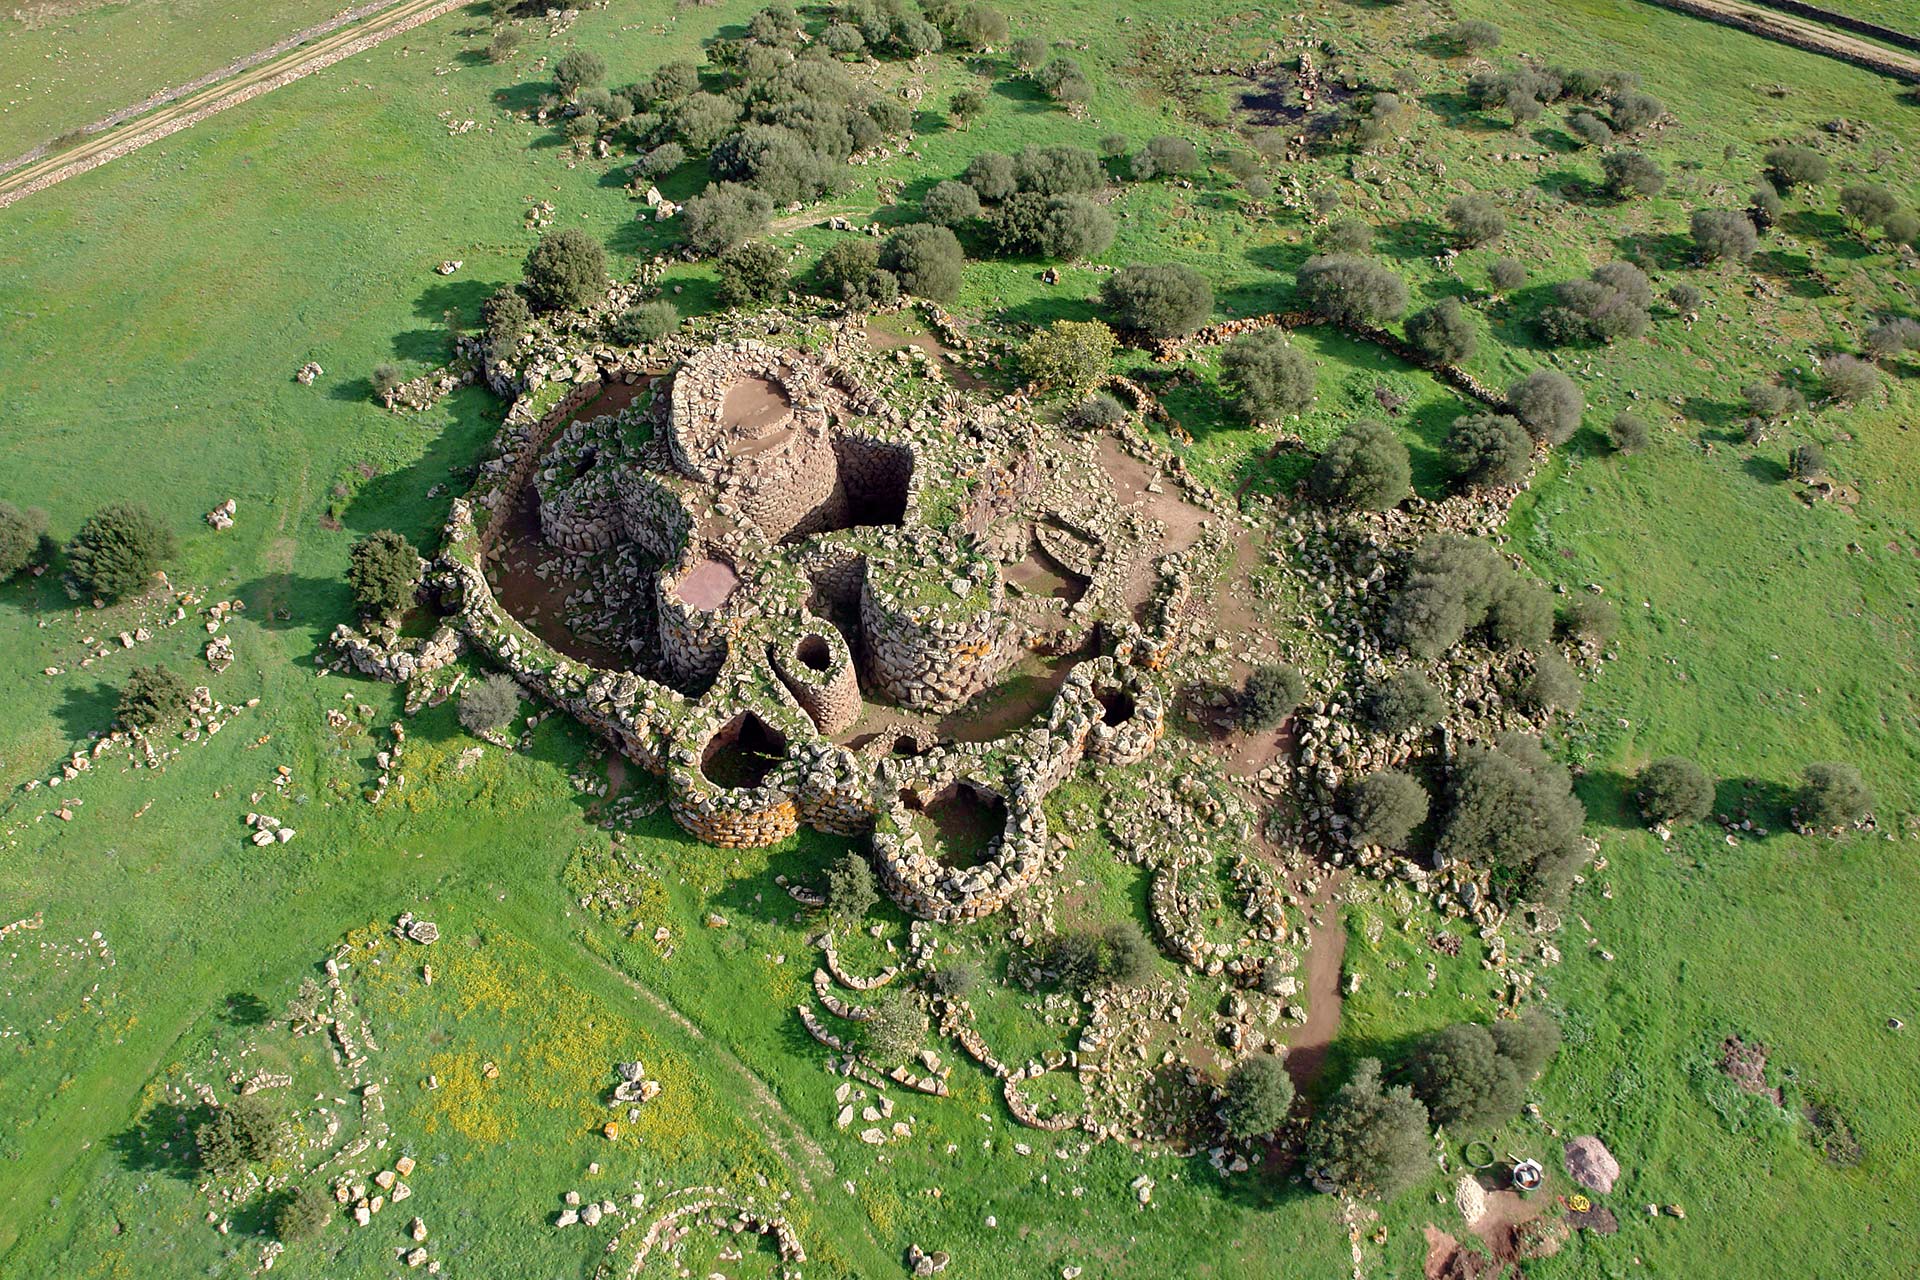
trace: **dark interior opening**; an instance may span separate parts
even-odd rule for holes
[[[837,438],[833,443],[838,478],[833,496],[782,540],[791,544],[820,533],[858,527],[897,526],[904,522],[913,471],[913,453],[907,448],[882,442]]]
[[[907,789],[900,791],[901,802],[916,816],[915,825],[931,846],[930,851],[944,865],[957,868],[973,867],[987,861],[1006,828],[1006,802],[997,794],[968,780],[956,780],[926,795]]]
[[[1102,722],[1109,726],[1119,726],[1133,717],[1136,707],[1136,703],[1132,696],[1120,689],[1099,690],[1095,695],[1103,708]]]
[[[896,756],[907,757],[917,756],[921,754],[921,746],[917,739],[909,735],[902,735],[895,738],[891,746],[891,753]]]
[[[728,790],[750,789],[759,786],[785,760],[787,741],[751,710],[738,714],[710,738],[701,757],[701,772],[715,785]]]
[[[808,635],[801,639],[796,649],[796,658],[804,667],[815,672],[824,673],[830,669],[832,653],[831,648],[825,638],[817,635]]]

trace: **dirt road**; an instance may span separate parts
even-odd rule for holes
[[[76,146],[29,163],[0,176],[0,208],[185,129],[217,113],[312,74],[462,6],[465,0],[406,0],[360,24],[344,28],[247,69],[234,76],[184,94],[151,113],[90,138]]]
[[[1745,0],[1648,0],[1652,3],[1683,13],[1713,21],[1812,52],[1824,54],[1913,83],[1920,83],[1920,55],[1904,52]]]

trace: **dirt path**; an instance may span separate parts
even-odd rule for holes
[[[1836,31],[1818,23],[1743,0],[1648,0],[1654,4],[1806,50],[1830,56],[1911,82],[1920,83],[1920,55],[1898,51],[1859,37]]]
[[[1317,1081],[1339,1027],[1341,1012],[1340,983],[1347,937],[1339,906],[1332,897],[1344,882],[1344,876],[1330,876],[1307,907],[1310,919],[1317,915],[1319,921],[1310,925],[1305,966],[1308,1018],[1288,1044],[1285,1064],[1298,1089],[1304,1090]]]
[[[403,0],[390,8],[380,10],[369,22],[330,32],[318,40],[252,66],[237,75],[188,92],[121,128],[100,134],[72,148],[18,166],[0,178],[0,208],[181,131],[213,115],[323,69],[462,6],[465,0]]]

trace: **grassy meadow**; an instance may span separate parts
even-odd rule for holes
[[[1353,1265],[1336,1202],[1298,1184],[1016,1128],[984,1073],[957,1066],[953,1099],[905,1101],[913,1135],[875,1148],[833,1125],[837,1081],[795,1019],[818,952],[775,875],[806,879],[845,845],[816,834],[740,855],[691,844],[661,811],[615,842],[577,780],[605,777],[585,736],[548,719],[525,754],[471,748],[446,705],[405,720],[407,786],[366,803],[400,698],[388,687],[316,674],[315,656],[351,606],[340,579],[353,538],[389,526],[428,547],[502,413],[478,390],[405,418],[370,404],[368,373],[383,360],[418,373],[444,360],[449,309],[467,325],[536,239],[522,215],[534,200],[609,243],[621,273],[675,241],[674,225],[637,220],[614,161],[579,160],[522,114],[566,48],[598,49],[624,83],[756,7],[616,0],[502,67],[486,63],[480,10],[463,11],[0,213],[0,498],[46,508],[60,537],[103,501],[139,498],[181,535],[171,583],[199,598],[173,626],[173,596],[96,611],[48,577],[0,587],[0,922],[39,921],[0,941],[0,1275],[78,1277],[251,1274],[266,1238],[256,1220],[212,1226],[159,1091],[246,1051],[285,1056],[302,1089],[331,1090],[325,1063],[247,1010],[275,1012],[340,940],[409,909],[441,923],[443,941],[360,980],[394,1138],[422,1163],[412,1207],[290,1248],[273,1270],[294,1276],[395,1275],[405,1215],[420,1212],[448,1275],[591,1275],[599,1237],[547,1228],[566,1190],[611,1197],[705,1182],[786,1206],[821,1275],[893,1275],[909,1242],[952,1251],[963,1276],[1335,1276]],[[1415,77],[1413,134],[1381,157],[1319,156],[1296,176],[1340,190],[1420,301],[1461,295],[1486,317],[1472,372],[1499,386],[1540,365],[1565,367],[1589,395],[1588,423],[1515,508],[1510,545],[1570,593],[1598,583],[1623,614],[1617,649],[1562,738],[1604,858],[1569,904],[1545,988],[1568,1045],[1532,1096],[1560,1134],[1600,1133],[1623,1163],[1619,1230],[1527,1267],[1534,1277],[1904,1275],[1920,1238],[1920,1077],[1914,1070],[1919,723],[1920,368],[1891,365],[1878,402],[1801,416],[1757,446],[1740,438],[1740,384],[1809,370],[1887,309],[1913,313],[1920,272],[1841,227],[1832,196],[1851,170],[1920,195],[1919,110],[1886,79],[1627,0],[1530,5],[1126,4],[1100,9],[1042,0],[1012,12],[1016,30],[1074,41],[1098,88],[1086,121],[1069,118],[992,60],[879,66],[923,93],[915,154],[887,165],[907,195],[881,206],[869,168],[782,238],[821,249],[830,213],[910,221],[913,197],[981,150],[1172,131],[1216,144],[1230,137],[1238,88],[1221,77],[1169,82],[1169,51],[1234,59],[1305,23],[1360,78]],[[0,17],[0,154],[258,47],[321,14],[281,3],[232,19],[198,10],[136,57],[145,7],[103,8],[37,27]],[[1520,133],[1465,109],[1465,62],[1420,37],[1458,16],[1496,21],[1508,54],[1637,69],[1677,119],[1643,144],[1671,173],[1660,197],[1622,208],[1594,194],[1598,166],[1545,116]],[[1311,229],[1302,212],[1257,212],[1219,175],[1123,188],[1111,264],[1174,259],[1209,275],[1223,316],[1283,308]],[[1420,999],[1430,917],[1389,890],[1368,890],[1347,910],[1349,997],[1334,1061],[1397,1051],[1417,1032],[1492,1008],[1489,980],[1471,949]],[[107,729],[127,670],[158,659],[247,709],[152,772],[111,754],[57,791],[26,788]],[[1313,445],[1395,392],[1423,494],[1444,485],[1437,444],[1460,402],[1426,376],[1328,330],[1298,336],[1321,361],[1320,401],[1294,430]],[[1549,351],[1528,323],[1550,285],[1627,251],[1709,295],[1696,324],[1660,306],[1647,339]],[[1767,146],[1815,138],[1841,172],[1793,208],[1750,272],[1686,266],[1683,228],[1693,207],[1742,203]],[[1216,484],[1284,491],[1306,462],[1229,419],[1210,356],[1168,402],[1193,439],[1180,452]],[[1716,826],[1655,840],[1630,813],[1632,772],[1665,752],[1693,754],[1722,778],[1719,807],[1769,830],[1731,844]],[[1013,325],[1093,316],[1100,274],[1081,264],[1047,287],[1034,262],[971,263],[959,310]],[[1879,793],[1880,835],[1816,842],[1786,830],[1784,797],[1807,761],[1854,761]],[[1382,1211],[1383,1242],[1362,1236],[1365,1275],[1415,1275],[1439,1177]],[[1442,206],[1467,189],[1497,193],[1510,212],[1505,242],[1440,264]],[[668,1092],[635,1132],[602,1136],[613,1061],[641,1057]],[[1787,1106],[1739,1092],[1716,1067],[1723,1038],[1764,1042]],[[1846,500],[1809,503],[1784,478],[1788,447],[1819,441]],[[581,901],[609,859],[656,888],[624,920]],[[233,667],[207,674],[201,609],[239,598]],[[1013,1045],[1052,1048],[1060,1032],[1011,999],[990,1014]],[[1655,425],[1648,451],[1612,456],[1599,430],[1629,406]],[[964,131],[932,110],[969,81],[990,87],[988,113]],[[1489,300],[1484,261],[1503,253],[1529,264],[1529,285]],[[666,277],[687,310],[712,298],[711,270],[676,261]],[[1845,1121],[1858,1159],[1823,1155],[1806,1105]],[[1135,871],[1088,861],[1103,902],[1136,902]],[[241,822],[257,810],[298,829],[291,844],[256,849]],[[1498,1139],[1553,1161],[1559,1146],[1522,1119]],[[907,941],[905,920],[885,912],[863,962]],[[232,496],[239,523],[214,534],[200,515]],[[1858,143],[1822,131],[1839,116],[1865,126]],[[155,638],[127,652],[112,638],[143,623]],[[1143,1171],[1158,1182],[1150,1210],[1128,1188]],[[731,1274],[770,1274],[752,1253]]]

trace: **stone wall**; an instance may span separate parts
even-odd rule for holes
[[[1004,615],[1004,585],[997,565],[981,557],[964,555],[959,548],[922,546],[913,561],[897,555],[869,556],[860,602],[860,616],[870,675],[881,693],[910,708],[939,711],[956,709],[992,685],[1019,652],[1018,631]]]

